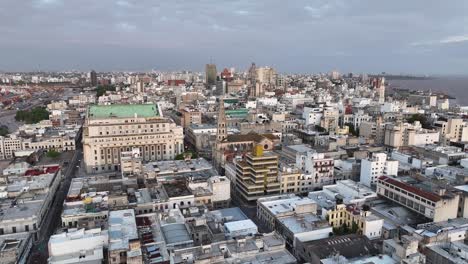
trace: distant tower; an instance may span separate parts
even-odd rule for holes
[[[90,82],[92,87],[97,86],[97,75],[95,71],[93,69],[90,73]]]
[[[227,136],[226,119],[224,105],[224,99],[222,96],[220,99],[218,114],[217,129],[217,142],[220,142],[224,140]]]
[[[257,77],[257,72],[255,63],[252,62],[252,63],[249,69],[248,74],[248,80],[250,85],[255,86],[256,81]]]
[[[211,87],[215,85],[216,85],[217,74],[216,65],[214,64],[206,64],[205,73],[206,75],[205,80],[206,86],[210,88]]]
[[[383,76],[379,81],[378,89],[378,93],[379,103],[381,103],[381,104],[385,102],[385,79]]]

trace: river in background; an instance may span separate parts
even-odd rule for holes
[[[455,102],[463,106],[468,106],[468,77],[438,77],[440,78],[428,79],[413,79],[391,80],[386,80],[391,88],[400,88],[414,90],[431,90],[434,92],[438,91],[443,92],[454,98]]]

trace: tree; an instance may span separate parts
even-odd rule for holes
[[[354,136],[359,136],[359,132],[358,129],[355,128],[354,125],[355,124],[349,123],[344,124],[349,127],[349,133],[353,135]]]
[[[57,151],[53,149],[51,149],[47,152],[46,156],[47,154],[47,157],[51,158],[55,158],[54,159],[60,156],[60,152]]]
[[[116,89],[117,88],[113,85],[99,85],[98,87],[97,85],[96,92],[96,96],[99,97],[103,95],[108,91],[115,91]]]
[[[9,131],[7,126],[3,125],[1,125],[0,128],[0,136],[5,136],[10,133],[9,132]]]
[[[350,232],[353,233],[357,233],[357,232],[359,228],[357,223],[353,221],[352,224]]]
[[[16,112],[15,119],[17,121],[21,121],[26,123],[29,124],[37,123],[43,120],[47,120],[49,117],[49,113],[46,109],[45,107],[36,107],[29,110],[20,110]]]
[[[319,125],[315,125],[315,130],[319,132],[326,132],[326,129]]]
[[[407,118],[407,122],[412,124],[416,121],[418,121],[420,122],[422,127],[428,129],[432,128],[431,127],[431,125],[428,119],[425,115],[421,114],[413,114],[411,117]]]

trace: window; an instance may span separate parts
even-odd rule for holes
[[[16,227],[12,227],[12,233],[16,233]]]
[[[25,231],[29,231],[29,225],[25,225]]]

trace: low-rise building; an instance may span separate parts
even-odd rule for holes
[[[412,210],[436,222],[443,221],[457,217],[459,198],[458,194],[447,190],[443,188],[438,188],[431,192],[427,190],[422,189],[422,185],[417,186],[408,182],[404,182],[400,180],[385,176],[380,176],[377,182],[377,194],[402,205],[407,208]]]
[[[102,230],[99,228],[86,230],[84,229],[72,229],[68,232],[54,235],[51,236],[48,243],[48,250],[49,256],[48,263],[54,264],[77,263],[81,262],[90,263],[101,263],[105,260],[104,253],[104,248],[108,248],[109,239],[107,230]]]
[[[286,249],[284,240],[277,234],[272,233],[257,237],[247,237],[243,239],[221,241],[207,245],[175,250],[173,258],[173,263],[177,264],[190,263],[198,264],[209,263],[261,263],[282,264],[293,264],[297,263],[295,257]]]
[[[128,210],[111,211],[109,215],[109,236],[108,259],[109,263],[113,264],[120,263],[127,263],[138,264],[143,263],[141,247],[136,224],[134,209],[126,209]]]
[[[371,256],[376,255],[380,252],[377,248],[366,236],[351,234],[352,235],[339,236],[297,243],[295,250],[296,256],[299,262],[303,263],[320,264],[322,259],[325,259],[333,255],[339,254],[347,259],[350,259],[363,256]]]
[[[277,220],[283,217],[308,213],[316,213],[317,209],[317,204],[312,200],[308,198],[302,198],[293,194],[287,194],[262,198],[257,200],[257,219],[260,221],[273,231],[276,225]]]

